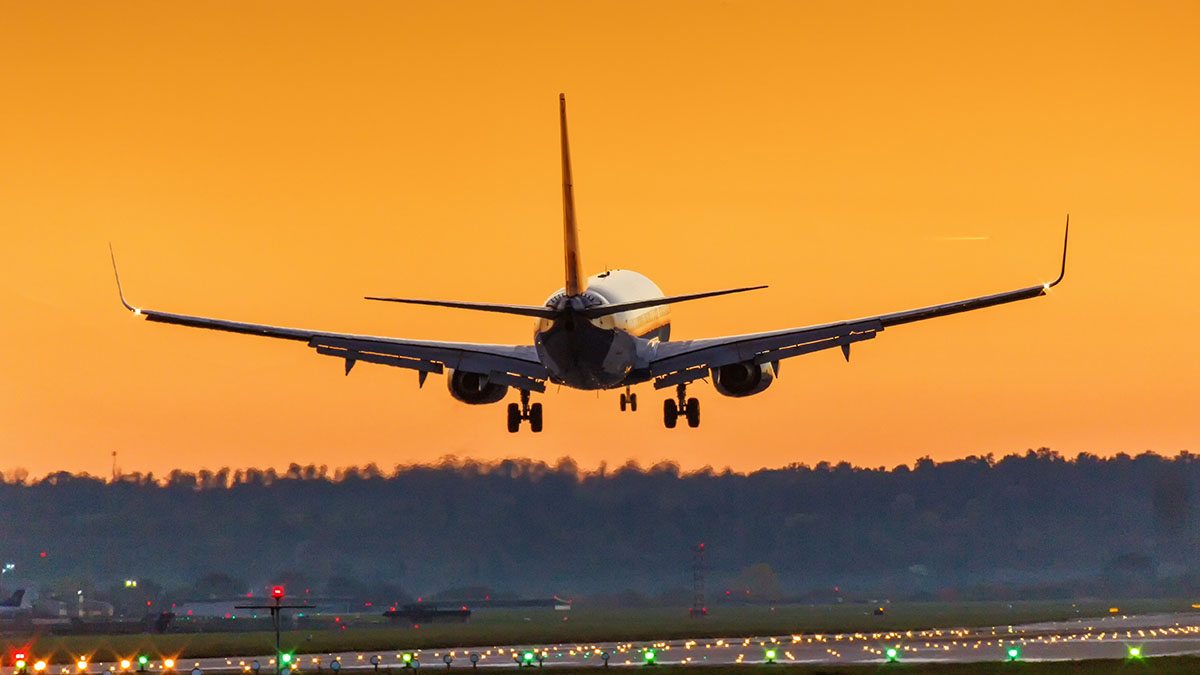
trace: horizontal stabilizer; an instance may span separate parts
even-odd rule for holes
[[[665,297],[639,301],[590,307],[580,312],[586,318],[592,319],[622,312],[706,298],[767,288],[766,284],[757,286],[721,290],[692,294]]]
[[[421,299],[380,297],[366,296],[368,300],[453,308],[496,313],[552,319],[557,316],[556,312],[548,307],[465,302],[429,300]]]

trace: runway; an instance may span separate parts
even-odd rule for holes
[[[391,651],[296,655],[291,666],[296,670],[331,674],[341,670],[394,671],[398,669],[444,668],[511,668],[521,665],[563,667],[643,666],[649,658],[661,665],[761,664],[773,660],[780,663],[815,664],[879,664],[891,660],[920,663],[947,662],[1056,661],[1095,659],[1147,658],[1200,653],[1200,613],[1120,616],[1009,626],[898,632],[813,634],[616,643],[521,645],[405,650],[401,644]],[[217,671],[272,672],[273,656],[189,659],[173,665],[176,672]],[[121,664],[88,663],[87,673],[121,672]],[[149,671],[170,671],[159,661],[148,664]],[[79,668],[62,668],[62,675],[79,675]]]

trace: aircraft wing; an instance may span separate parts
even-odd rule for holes
[[[885,328],[1046,295],[1050,288],[1060,283],[1065,275],[1066,253],[1066,235],[1064,235],[1062,266],[1059,277],[1053,282],[953,302],[847,321],[768,332],[696,340],[659,343],[648,363],[657,390],[707,377],[710,370],[741,362],[751,361],[759,365],[831,348],[839,347],[848,361],[852,343],[875,338]]]
[[[122,304],[135,315],[148,321],[304,342],[319,354],[344,359],[346,374],[359,361],[410,369],[418,372],[419,383],[423,384],[429,373],[440,374],[447,368],[488,375],[491,382],[541,392],[548,374],[538,358],[534,347],[414,340],[330,332],[250,323],[157,311],[133,306],[125,299],[118,276],[117,282]]]

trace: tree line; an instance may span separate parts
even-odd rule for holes
[[[690,598],[696,544],[705,543],[704,565],[709,597],[809,596],[851,592],[932,595],[1016,586],[1064,589],[1099,583],[1152,593],[1161,588],[1191,588],[1197,551],[1195,496],[1200,467],[1196,455],[1121,454],[1105,458],[1085,453],[1069,459],[1045,448],[998,458],[988,455],[943,462],[923,458],[911,466],[867,468],[826,462],[741,473],[708,469],[687,473],[673,463],[583,471],[571,460],[478,462],[449,459],[434,465],[337,468],[293,465],[284,471],[248,469],[125,475],[116,480],[62,472],[34,479],[17,471],[0,477],[0,557],[17,565],[12,575],[51,587],[86,583],[104,588],[128,578],[155,579],[155,586],[195,590],[199,578],[223,574],[248,592],[287,577],[323,593],[335,588],[388,589],[385,595],[405,598],[457,587],[486,587],[519,594],[597,595],[633,592],[645,597]]]

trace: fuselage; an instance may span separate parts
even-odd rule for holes
[[[607,389],[645,381],[650,377],[645,356],[655,343],[668,340],[670,331],[669,305],[661,305],[617,313],[590,320],[572,312],[555,319],[539,319],[533,340],[538,354],[552,381],[581,389]],[[595,306],[634,302],[665,297],[659,287],[642,274],[628,270],[612,270],[588,277],[586,288],[580,295],[568,296],[562,288],[547,299],[546,305],[558,311],[569,308],[580,310]]]

